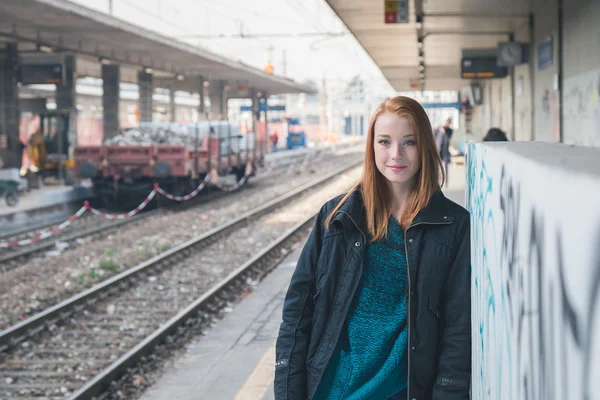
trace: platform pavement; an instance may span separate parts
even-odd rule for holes
[[[175,363],[150,390],[143,395],[142,400],[162,400],[167,399],[190,400],[204,399],[215,400],[227,399],[244,400],[274,400],[273,381],[275,354],[275,342],[281,320],[281,313],[286,291],[297,261],[304,243],[298,243],[293,250],[276,269],[263,280],[254,291],[244,299],[212,329],[204,337],[200,338],[192,350]],[[447,197],[464,206],[464,165],[452,165],[450,171],[450,184],[444,191]]]
[[[204,399],[217,400],[223,399],[252,400],[273,398],[274,346],[281,318],[281,312],[286,291],[303,244],[299,242],[278,267],[261,282],[256,289],[242,301],[213,328],[205,336],[200,338],[193,349],[176,362],[148,392],[143,395],[142,400],[162,400],[167,399],[190,400]]]

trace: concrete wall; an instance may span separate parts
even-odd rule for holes
[[[467,205],[471,211],[472,262],[473,399],[597,399],[600,377],[600,225],[600,149],[580,148],[550,143],[514,143],[478,144],[470,143],[467,162]]]
[[[535,16],[533,40],[531,44],[533,51],[532,68],[534,68],[534,110],[535,114],[534,127],[534,139],[540,141],[558,142],[560,137],[559,124],[559,103],[558,80],[558,8],[556,0],[533,0],[533,11]],[[538,46],[550,36],[553,40],[553,50],[554,58],[552,64],[542,69],[538,68]]]
[[[600,1],[594,0],[569,0],[564,2],[564,98],[564,124],[563,141],[567,143],[589,146],[600,146]]]
[[[481,140],[488,130],[493,127],[499,128],[506,132],[510,139],[519,140],[531,140],[532,134],[532,104],[531,95],[532,89],[531,68],[529,64],[523,64],[513,68],[514,82],[510,75],[505,78],[484,80],[479,82],[483,87],[484,104],[476,108],[473,117],[473,129],[474,135],[473,140]],[[530,41],[531,34],[529,24],[525,23],[515,32],[515,41],[526,43]],[[514,95],[515,101],[515,111],[513,116],[512,99]],[[513,117],[515,121],[513,130]]]

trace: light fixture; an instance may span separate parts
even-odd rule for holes
[[[152,74],[153,73],[153,69],[151,68],[145,67],[143,71],[148,74]]]
[[[99,57],[99,62],[103,65],[111,65],[112,63],[112,61],[103,57]]]
[[[425,66],[422,64],[420,65],[419,66],[419,71],[423,71],[425,70]]]
[[[208,87],[210,86],[210,82],[208,81],[204,81],[203,84],[204,87]]]
[[[421,48],[423,47],[423,37],[419,36],[418,39],[418,47]]]
[[[183,75],[179,74],[178,75],[177,73],[176,78],[178,81],[182,81],[186,78]]]
[[[422,27],[422,23],[419,22],[418,21],[416,25],[417,29],[421,29]]]
[[[37,48],[40,51],[46,53],[52,53],[54,51],[52,47],[43,45],[38,45]]]
[[[262,93],[260,92],[259,92],[255,95],[259,98],[263,97],[262,96]]]

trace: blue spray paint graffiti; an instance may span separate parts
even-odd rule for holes
[[[552,219],[552,214],[540,208],[546,199],[529,190],[529,196],[525,202],[521,174],[511,174],[501,157],[490,157],[498,149],[470,143],[467,156],[467,204],[471,213],[472,266],[473,376],[472,399],[528,399],[560,400],[568,398],[590,400],[597,389],[600,365],[600,267],[600,254],[592,259],[582,270],[588,277],[585,285],[574,291],[569,282],[569,263],[564,256],[565,246],[561,224]],[[588,235],[600,241],[597,225],[576,228],[576,233]],[[581,251],[598,252],[596,246]],[[576,242],[571,241],[571,247],[580,250]],[[573,361],[579,369],[573,373]]]

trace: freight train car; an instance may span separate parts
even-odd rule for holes
[[[257,141],[253,132],[241,134],[236,126],[226,121],[214,121],[195,124],[142,124],[139,129],[105,142],[103,146],[81,146],[75,148],[75,175],[82,179],[91,178],[96,196],[106,204],[120,203],[126,200],[138,200],[148,194],[156,182],[165,190],[175,195],[184,195],[190,193],[211,171],[220,175],[234,174],[238,180],[242,178],[249,163],[255,169],[257,165],[263,165],[265,145],[264,140]]]

